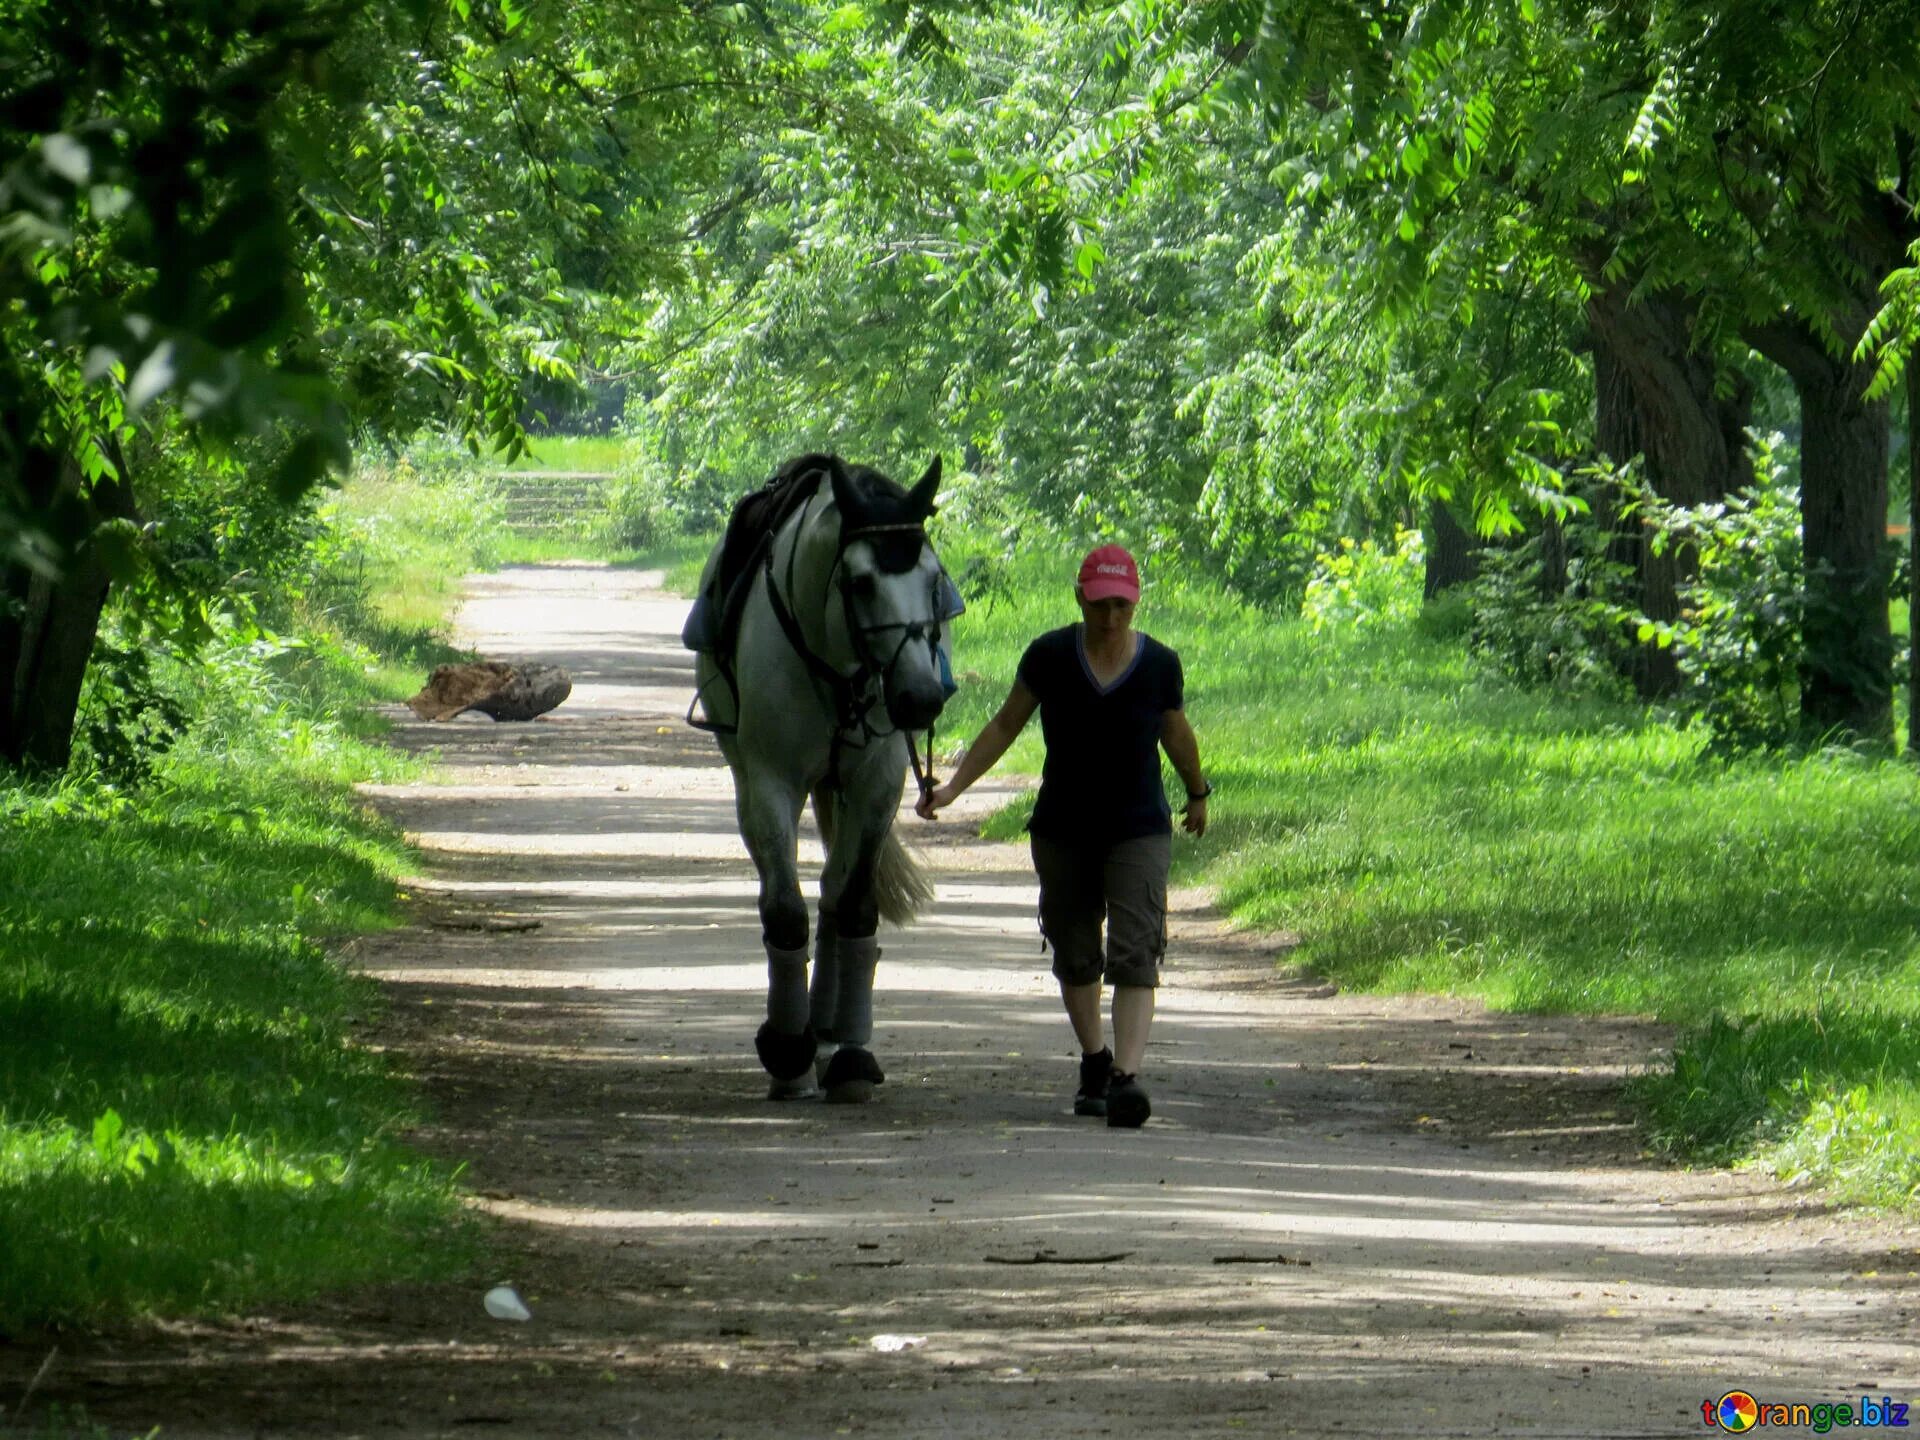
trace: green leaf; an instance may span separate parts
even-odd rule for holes
[[[850,3],[841,5],[828,15],[822,25],[822,34],[829,37],[864,30],[870,21],[864,5]]]
[[[124,1121],[115,1109],[110,1108],[96,1118],[92,1132],[92,1148],[102,1160],[111,1160],[116,1156],[125,1127]]]

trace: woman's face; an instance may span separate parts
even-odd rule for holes
[[[1076,596],[1089,634],[1112,635],[1123,633],[1130,627],[1136,603],[1116,596],[1092,601],[1080,595],[1076,588]]]

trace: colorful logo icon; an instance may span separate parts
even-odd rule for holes
[[[1715,1418],[1720,1427],[1728,1432],[1739,1433],[1752,1429],[1759,1421],[1759,1407],[1754,1397],[1745,1391],[1735,1390],[1722,1396],[1715,1407]]]

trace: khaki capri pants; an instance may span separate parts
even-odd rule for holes
[[[1166,943],[1167,888],[1171,854],[1171,834],[1161,832],[1102,847],[1069,846],[1036,834],[1030,836],[1032,856],[1040,886],[1039,922],[1044,941],[1054,949],[1053,974],[1066,985],[1086,985],[1104,979],[1109,985],[1157,987]]]

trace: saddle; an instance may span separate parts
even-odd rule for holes
[[[713,654],[729,672],[741,617],[754,574],[778,530],[798,510],[826,470],[828,456],[811,453],[788,462],[759,488],[743,497],[733,506],[723,537],[719,560],[705,586],[698,592],[681,635],[686,649]]]

